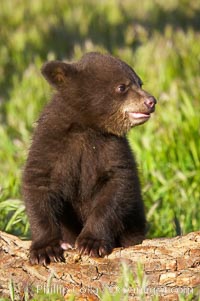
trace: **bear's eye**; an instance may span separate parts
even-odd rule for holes
[[[125,84],[120,84],[117,88],[117,92],[120,93],[121,93],[125,92],[127,88]]]

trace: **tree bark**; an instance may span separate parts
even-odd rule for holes
[[[30,241],[23,241],[12,235],[0,231],[0,296],[9,296],[9,284],[12,281],[15,291],[15,299],[23,300],[25,294],[33,295],[38,292],[55,293],[59,293],[65,297],[65,301],[73,293],[75,296],[75,300],[99,300],[99,293],[106,289],[113,295],[120,291],[121,287],[118,281],[122,275],[122,266],[125,262],[133,276],[135,285],[129,288],[127,282],[124,276],[124,284],[126,289],[121,294],[129,293],[129,300],[140,300],[141,296],[145,296],[145,300],[150,300],[152,296],[157,295],[159,300],[178,300],[178,294],[188,295],[189,293],[198,294],[200,283],[200,232],[194,232],[186,235],[173,238],[161,238],[149,240],[144,240],[142,244],[124,249],[115,249],[108,257],[96,259],[85,256],[79,256],[75,250],[70,250],[65,253],[66,263],[54,263],[47,266],[31,266],[28,261],[28,249],[30,245]],[[144,271],[141,277],[141,268],[138,268],[138,263],[141,263]]]

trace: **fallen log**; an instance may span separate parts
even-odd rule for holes
[[[200,278],[200,232],[195,232],[182,236],[171,238],[145,239],[142,244],[124,249],[115,249],[108,257],[96,259],[85,256],[79,256],[75,250],[70,250],[65,253],[66,263],[54,263],[47,266],[31,266],[28,261],[28,249],[30,245],[30,241],[23,241],[15,236],[0,231],[0,296],[9,296],[9,283],[12,283],[15,291],[15,297],[22,301],[25,294],[33,295],[35,293],[42,292],[50,294],[53,293],[59,293],[64,296],[65,300],[73,293],[75,296],[75,300],[99,300],[99,295],[106,290],[115,295],[121,289],[123,294],[129,294],[129,300],[138,300],[141,295],[146,296],[145,300],[150,300],[152,296],[157,295],[160,300],[178,300],[178,294],[187,295],[191,293],[199,294]],[[132,273],[134,281],[134,285],[130,286],[126,279],[124,283],[124,288],[120,287],[119,280],[123,272],[122,265]],[[142,264],[143,270],[142,281],[138,274],[138,263]]]

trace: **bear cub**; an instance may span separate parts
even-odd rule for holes
[[[32,235],[32,244],[30,248],[30,264],[48,264],[52,261],[64,261],[63,251],[71,247],[76,247],[81,254],[97,257],[102,257],[109,254],[116,247],[127,247],[140,242],[144,239],[146,224],[144,209],[136,163],[125,135],[132,127],[142,124],[147,121],[154,110],[156,102],[155,98],[142,89],[142,82],[132,68],[124,62],[108,54],[88,53],[80,61],[73,63],[66,63],[59,61],[49,61],[42,68],[42,74],[55,90],[51,100],[44,109],[37,123],[23,175],[23,194]]]

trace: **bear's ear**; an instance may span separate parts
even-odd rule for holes
[[[41,73],[50,84],[57,89],[58,89],[64,86],[66,82],[68,82],[70,77],[71,77],[77,73],[77,70],[74,64],[68,64],[58,61],[51,61],[44,64],[41,69]]]

